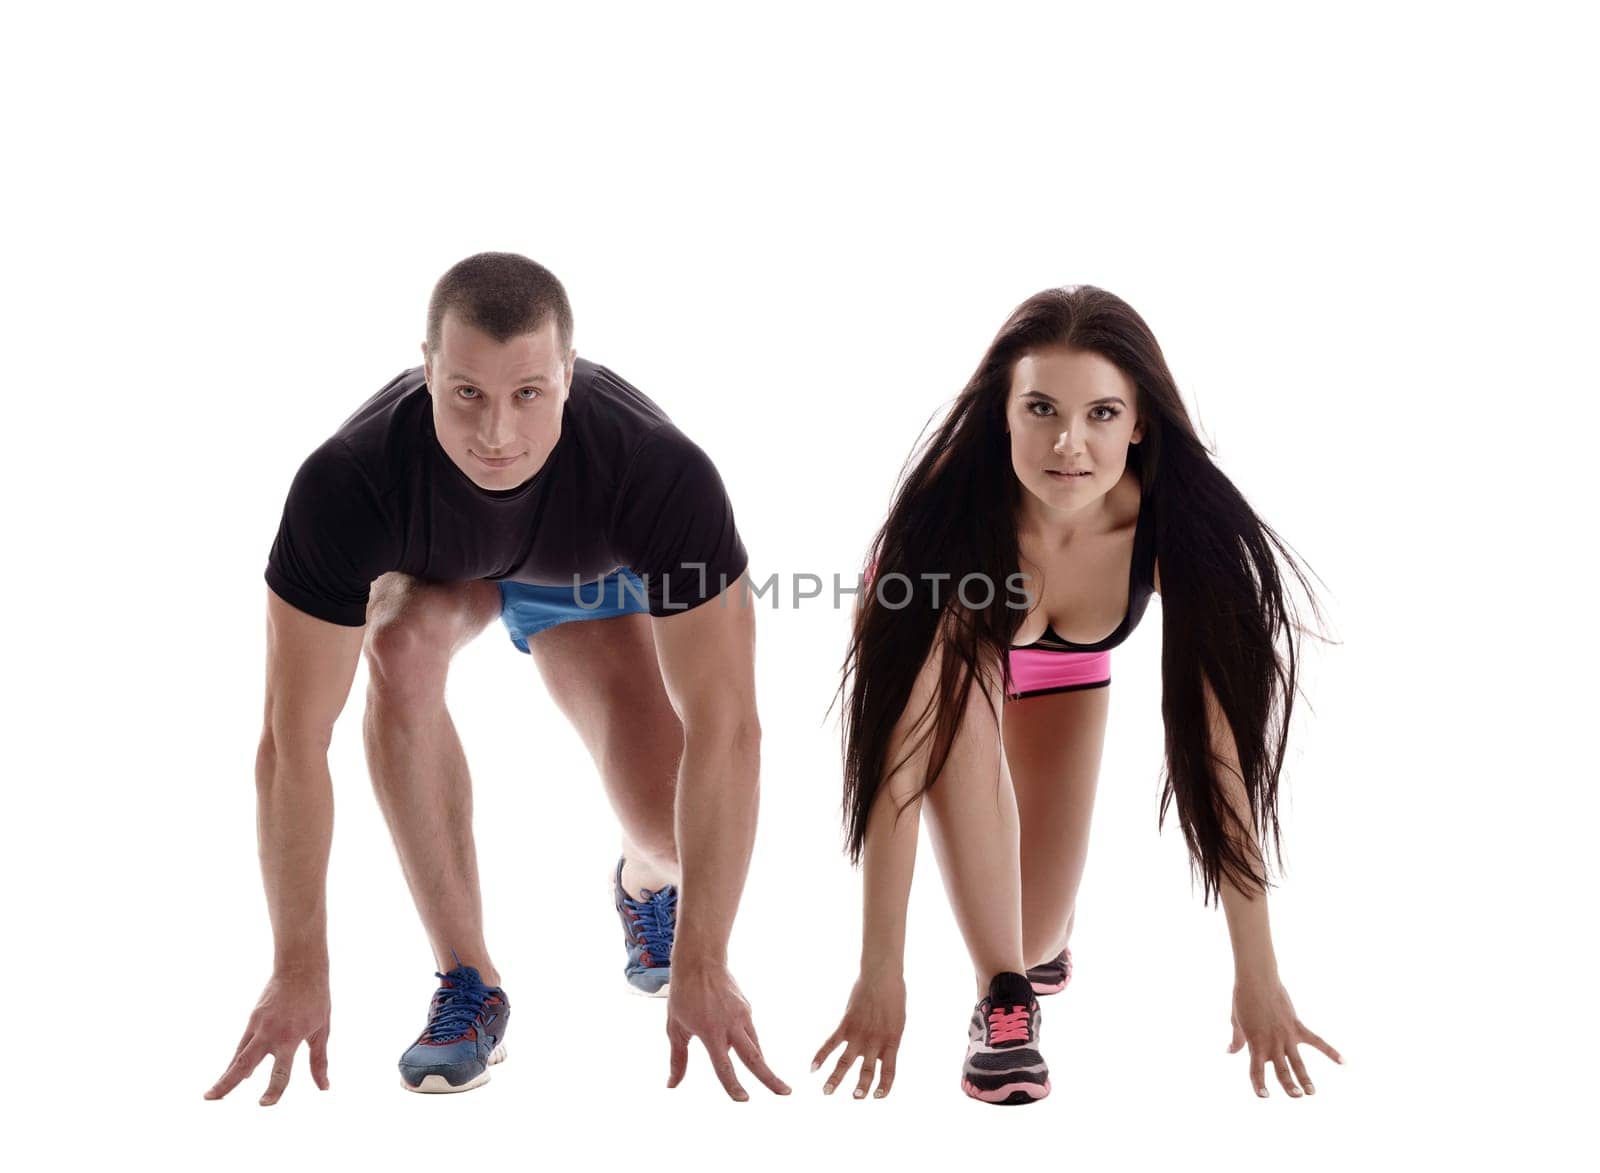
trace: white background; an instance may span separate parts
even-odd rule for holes
[[[889,1165],[1311,1167],[1581,1163],[1578,1113],[1592,1107],[1592,597],[1594,224],[1592,63],[1574,6],[1419,6],[1034,7],[595,5],[311,10],[141,4],[6,17],[4,190],[6,757],[6,1110],[40,1164],[271,1168],[480,1166],[879,1169]],[[357,685],[332,751],[339,814],[331,869],[332,1091],[316,1092],[302,1060],[279,1107],[256,1107],[270,1064],[225,1102],[204,1103],[269,972],[269,937],[254,850],[252,762],[262,700],[264,560],[293,469],[351,410],[417,355],[429,286],[453,261],[487,247],[533,255],[563,277],[575,305],[578,347],[655,397],[721,466],[757,573],[853,573],[918,431],[961,385],[1012,306],[1045,285],[1090,281],[1124,296],[1149,320],[1223,469],[1319,574],[1336,647],[1310,646],[1283,803],[1288,875],[1270,900],[1281,971],[1301,1018],[1345,1053],[1342,1069],[1306,1050],[1318,1095],[1258,1101],[1227,1041],[1231,971],[1223,918],[1191,889],[1176,825],[1157,836],[1160,605],[1116,656],[1113,707],[1070,989],[1046,1014],[1054,1094],[1036,1109],[998,1113],[957,1090],[972,978],[930,856],[919,861],[907,957],[910,1012],[896,1091],[884,1102],[825,1099],[806,1065],[843,1010],[856,960],[860,881],[839,854],[837,729],[825,715],[845,642],[845,612],[815,601],[761,616],[758,669],[765,738],[762,826],[731,953],[771,1061],[796,1092],[729,1104],[697,1050],[685,1086],[668,1093],[662,1004],[626,996],[607,880],[616,832],[587,757],[497,626],[460,656],[450,699],[473,767],[489,936],[517,1012],[509,1062],[466,1097],[404,1095],[393,1062],[423,1023],[431,961],[365,778]]]

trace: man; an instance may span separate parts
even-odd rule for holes
[[[544,267],[515,254],[483,253],[456,264],[432,291],[422,367],[402,374],[361,407],[298,470],[268,562],[268,699],[256,767],[260,856],[275,941],[274,970],[230,1065],[206,1098],[222,1098],[270,1053],[276,1059],[262,1105],[281,1098],[302,1039],[318,1086],[327,1087],[328,971],[324,891],[333,812],[326,750],[364,649],[371,676],[364,729],[369,770],[443,978],[424,1031],[399,1064],[407,1088],[453,1092],[480,1085],[503,1053],[509,1003],[483,939],[467,765],[443,698],[449,660],[498,613],[590,750],[623,827],[623,855],[614,882],[628,947],[628,981],[645,992],[667,992],[671,1087],[683,1077],[690,1037],[700,1037],[728,1094],[746,1100],[728,1053],[731,1049],[775,1093],[790,1090],[764,1063],[747,1005],[726,966],[726,944],[748,865],[756,822],[760,732],[754,697],[754,617],[743,586],[747,557],[717,470],[652,402],[607,369],[577,358],[564,288]]]

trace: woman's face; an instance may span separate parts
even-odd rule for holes
[[[1072,512],[1107,494],[1120,480],[1126,468],[1128,446],[1142,439],[1144,429],[1136,414],[1138,402],[1133,382],[1116,366],[1098,353],[1064,347],[1051,347],[1026,353],[1014,366],[1006,416],[1014,471],[1026,489],[1048,506]]]

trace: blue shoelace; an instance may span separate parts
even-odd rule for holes
[[[670,885],[640,901],[624,897],[638,915],[637,925],[646,949],[657,967],[670,965],[675,925],[676,887]]]
[[[494,993],[493,989],[466,975],[459,969],[447,974],[435,973],[440,980],[452,984],[442,987],[437,993],[425,1034],[431,1042],[449,1041],[460,1037],[475,1024],[484,1004]]]

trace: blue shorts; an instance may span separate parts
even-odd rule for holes
[[[565,622],[609,618],[633,613],[649,614],[644,582],[632,571],[623,566],[597,580],[575,586],[540,586],[508,581],[499,582],[501,598],[501,619],[517,649],[529,654],[528,638],[546,629]]]

